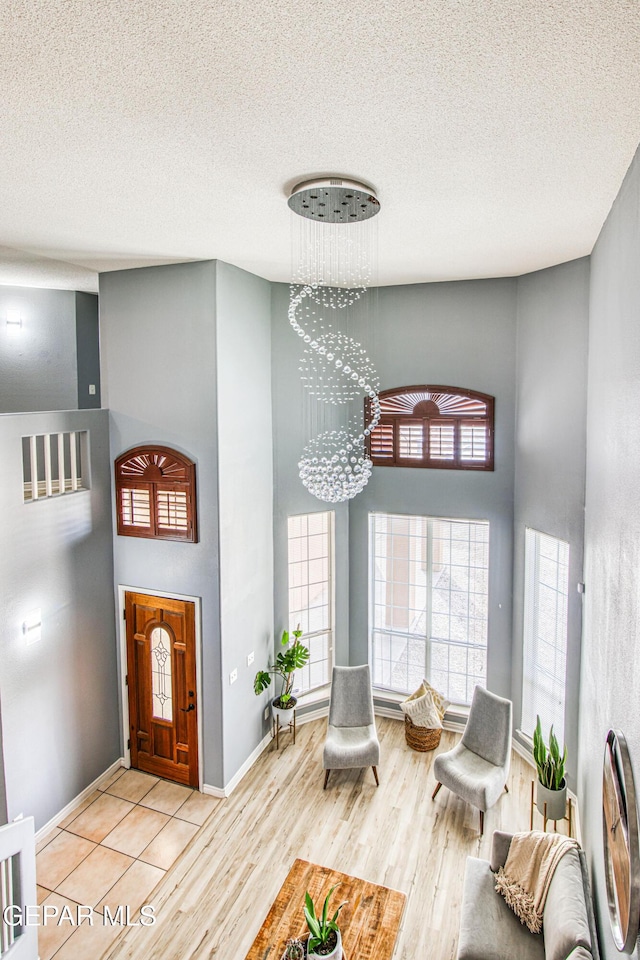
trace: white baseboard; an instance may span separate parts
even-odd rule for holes
[[[296,725],[299,726],[308,722],[328,717],[329,709],[328,703],[325,704],[303,714],[298,714],[296,717]]]
[[[403,715],[401,711],[389,705],[374,703],[374,713],[378,716],[394,719],[403,720]]]
[[[202,792],[207,795],[222,799],[229,797],[234,790],[272,740],[271,733],[267,733],[235,774],[224,788],[220,788],[207,784],[203,784]]]
[[[224,789],[219,788],[205,783],[203,783],[202,788],[202,793],[206,795],[214,797],[220,799],[224,799],[228,796]]]
[[[36,844],[45,837],[57,824],[61,820],[65,818],[77,808],[81,805],[82,802],[96,790],[103,781],[112,775],[115,771],[121,767],[126,766],[124,758],[121,757],[117,760],[105,771],[90,784],[61,810],[47,823],[37,831],[35,838]]]

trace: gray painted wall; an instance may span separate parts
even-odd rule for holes
[[[0,513],[3,518],[3,544],[0,578],[0,607],[3,612],[0,630],[2,728],[9,820],[21,813],[34,816],[39,829],[120,756],[114,613],[112,583],[112,547],[108,418],[104,411],[65,412],[0,416]],[[68,431],[89,430],[91,490],[24,504],[23,500],[21,438],[26,435]],[[27,616],[40,607],[42,614],[42,640],[27,646],[20,627]]]
[[[626,735],[634,771],[636,789],[640,789],[640,671],[637,666],[638,634],[640,619],[640,484],[638,479],[640,439],[640,242],[640,157],[636,155],[591,256],[590,320],[587,425],[585,559],[585,599],[580,702],[578,795],[585,843],[592,872],[604,958],[618,956],[609,931],[602,848],[601,773],[605,738],[609,727],[619,728]]]
[[[350,526],[351,662],[366,662],[368,655],[368,513],[377,511],[490,521],[490,538],[488,687],[508,697],[511,685],[511,630],[513,483],[513,456],[516,280],[504,279],[389,287],[379,289],[379,327],[374,338],[382,390],[412,384],[437,384],[470,388],[495,396],[495,471],[487,472],[375,467],[367,488],[350,503]]]
[[[570,549],[565,737],[568,750],[568,769],[573,789],[577,767],[577,744],[582,604],[576,584],[583,579],[584,491],[585,485],[587,365],[589,308],[589,258],[584,258],[518,278],[517,393],[515,475],[514,556],[513,698],[515,726],[520,727],[522,703],[522,668],[525,526],[568,541]]]
[[[0,413],[77,409],[75,293],[70,291],[0,286]],[[18,311],[22,320],[22,327],[17,329],[6,325],[7,311]]]
[[[2,735],[2,711],[0,702],[0,825],[7,823],[7,807],[6,784],[4,765],[3,736]]]
[[[135,445],[155,442],[177,448],[197,463],[199,543],[195,544],[117,536],[114,523],[114,584],[202,598],[202,675],[203,697],[199,707],[204,733],[204,782],[221,788],[224,784],[223,765],[218,553],[218,493],[215,301],[216,293],[216,263],[199,262],[113,272],[100,275],[100,311],[103,403],[110,408],[111,460]]]
[[[76,291],[75,296],[76,328],[77,377],[77,405],[79,409],[101,408],[100,380],[99,320],[97,295]],[[95,394],[89,394],[89,385],[94,385]]]
[[[220,568],[220,599],[222,678],[224,721],[224,780],[227,784],[261,740],[268,726],[263,720],[264,699],[254,696],[253,679],[257,669],[266,666],[273,643],[273,457],[271,399],[271,300],[270,283],[235,267],[217,261],[216,282],[217,382]],[[239,677],[232,686],[228,677],[235,668]],[[254,652],[254,663],[248,666],[247,655]]]
[[[363,494],[336,509],[336,663],[365,663],[368,653],[368,588],[367,584],[368,512],[373,510],[490,520],[490,566],[489,683],[493,690],[509,696],[511,685],[511,617],[515,369],[516,280],[506,279],[379,288],[379,321],[372,342],[382,388],[429,382],[473,388],[496,396],[496,470],[491,473],[479,473],[378,467]],[[297,476],[297,462],[305,440],[298,366],[300,342],[290,329],[286,316],[288,287],[275,284],[273,302],[273,371],[275,471],[275,597],[276,629],[287,620],[286,516],[325,508],[305,490]]]

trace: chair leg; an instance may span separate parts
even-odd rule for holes
[[[443,783],[439,782],[438,782],[433,792],[432,796],[432,800],[434,800],[437,794],[441,788]]]
[[[376,782],[376,786],[379,786],[379,780],[376,766],[372,766],[372,768],[374,776]]]
[[[507,794],[509,793],[508,785],[505,782],[505,786],[504,789]]]
[[[481,809],[480,812],[480,836],[483,836],[484,830],[484,813]]]
[[[323,789],[326,789],[327,784],[329,779],[330,771],[328,768],[325,772],[325,775]]]

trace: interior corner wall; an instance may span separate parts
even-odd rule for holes
[[[584,620],[580,701],[578,794],[584,840],[592,875],[604,960],[619,956],[610,934],[604,873],[602,834],[602,766],[606,734],[611,727],[622,731],[627,739],[637,792],[640,788],[640,673],[638,666],[638,633],[640,621],[640,455],[640,164],[637,153],[592,253],[591,263],[587,427]]]
[[[5,286],[0,286],[0,413],[18,413],[30,411],[69,410],[77,409],[76,326],[75,293],[71,291]],[[21,326],[7,325],[7,316],[13,313],[21,322]]]
[[[513,446],[516,283],[512,278],[400,286],[379,288],[379,327],[375,334],[376,363],[382,389],[415,384],[437,384],[474,389],[495,396],[495,471],[489,472],[407,468],[375,467],[366,489],[350,503],[350,528],[351,662],[360,664],[368,659],[368,515],[375,511],[490,521],[489,572],[488,687],[502,695],[509,696],[511,671],[513,471]]]
[[[195,543],[117,536],[114,524],[114,585],[202,598],[202,701],[199,705],[204,735],[204,782],[221,789],[223,785],[222,707],[219,604],[217,414],[216,375],[216,262],[206,261],[112,272],[100,275],[100,312],[103,403],[109,407],[111,446],[111,471],[115,457],[139,444],[156,443],[176,448],[196,462],[199,542]]]
[[[117,698],[116,649],[112,581],[112,543],[108,414],[100,410],[0,415],[0,501],[5,549],[0,556],[0,663],[0,700],[8,819],[32,814],[39,830],[121,755]],[[22,436],[88,430],[90,489],[25,503],[23,497]],[[21,625],[35,610],[41,613],[41,639],[28,644]]]
[[[518,278],[518,293],[514,538],[513,704],[516,729],[520,726],[522,712],[525,527],[530,527],[570,543],[569,595],[568,604],[565,739],[568,751],[569,784],[574,788],[577,769],[582,597],[576,589],[583,576],[584,497],[585,485],[587,374],[589,306],[589,258],[583,258]]]
[[[269,727],[263,719],[264,702],[254,694],[253,681],[256,671],[265,668],[273,650],[273,455],[271,389],[271,294],[269,282],[219,260],[216,265],[216,325],[219,521],[221,662],[224,724],[224,785],[228,784],[262,740]],[[237,679],[230,684],[231,671],[236,671]],[[248,663],[249,654],[254,654],[254,662]]]
[[[98,299],[97,295],[84,292],[75,292],[75,313],[77,368],[77,405],[79,409],[101,408],[100,374],[99,321]],[[94,392],[90,392],[92,387]]]

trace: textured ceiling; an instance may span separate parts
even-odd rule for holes
[[[310,174],[333,172],[362,177],[376,185],[383,208],[378,218],[381,284],[519,274],[589,253],[640,140],[640,4],[635,0],[353,0],[279,0],[10,0],[1,7],[0,244],[98,271],[185,259],[220,258],[272,279],[288,279],[290,249],[286,187]],[[18,282],[0,268],[0,282]]]

